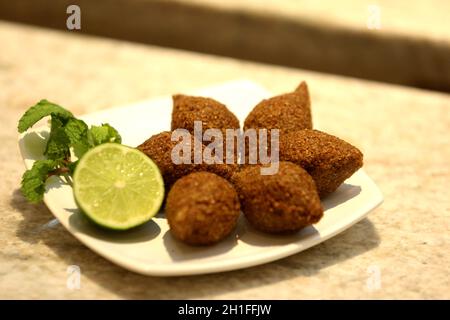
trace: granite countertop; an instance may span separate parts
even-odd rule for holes
[[[2,44],[0,55],[0,132],[2,139],[0,146],[1,172],[0,197],[0,298],[233,298],[237,299],[266,298],[294,299],[317,298],[450,298],[450,173],[449,160],[450,95],[293,69],[270,66],[230,59],[115,41],[0,22],[0,37]],[[301,80],[306,80],[310,86],[314,119],[321,127],[358,145],[365,154],[365,171],[376,181],[384,195],[386,201],[367,218],[341,234],[304,252],[269,264],[237,271],[201,276],[162,278],[137,275],[112,264],[86,248],[59,225],[45,206],[28,204],[18,190],[24,167],[18,152],[16,126],[18,119],[26,108],[42,98],[53,100],[79,114],[230,80],[246,78],[259,83],[275,93],[290,91]],[[69,265],[78,265],[81,270],[81,289],[71,290],[66,286]],[[374,276],[381,281],[374,286]]]

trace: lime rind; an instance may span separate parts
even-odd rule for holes
[[[148,221],[158,213],[164,198],[164,185],[162,176],[156,164],[139,150],[115,143],[106,143],[89,150],[82,158],[77,166],[73,178],[73,188],[75,201],[86,216],[95,223],[108,229],[125,230],[138,226]]]

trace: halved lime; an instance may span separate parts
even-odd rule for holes
[[[135,149],[115,143],[105,143],[90,150],[83,156],[78,164],[73,176],[73,188],[75,200],[82,211],[95,223],[107,228],[122,230],[128,229],[144,223],[151,219],[158,211],[163,201],[164,195],[164,186],[163,179],[156,164],[143,153]]]

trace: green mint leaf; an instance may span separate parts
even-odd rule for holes
[[[56,115],[53,115],[51,119],[51,129],[50,133],[44,153],[48,159],[64,159],[70,156],[70,140],[66,133],[65,129],[65,125],[67,122],[67,120]]]
[[[87,131],[88,131],[88,127],[84,121],[74,118],[70,118],[66,124],[65,127],[65,132],[70,141],[71,144],[74,145],[80,142],[81,140],[86,139]]]
[[[24,114],[19,121],[18,125],[18,129],[19,133],[24,132],[31,127],[37,122],[43,118],[47,116],[54,115],[58,115],[59,117],[67,119],[73,117],[72,113],[60,106],[50,102],[44,99],[39,102],[35,105],[29,108]]]
[[[90,147],[87,143],[82,142],[78,142],[80,143],[77,143],[72,146],[73,148],[73,152],[75,156],[79,159],[88,151]]]
[[[84,121],[74,118],[70,118],[64,128],[65,129],[65,133],[68,138],[73,149],[75,155],[79,158],[89,149],[89,145],[87,135],[88,127]]]
[[[108,124],[106,123],[99,126],[92,126],[89,130],[87,135],[89,144],[92,147],[96,146],[103,143],[110,142],[121,143],[121,137],[117,130]]]
[[[45,190],[45,183],[48,177],[49,172],[57,168],[58,163],[53,160],[39,160],[34,163],[32,168],[26,171],[25,172],[22,177],[21,187],[21,191],[28,201],[36,203],[42,201]]]

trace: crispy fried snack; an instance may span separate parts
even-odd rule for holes
[[[280,95],[267,99],[263,100],[254,107],[245,120],[244,125],[244,131],[250,128],[257,129],[280,129],[280,135],[288,132],[312,128],[312,123],[310,98],[306,82],[301,82],[297,89],[293,92]]]
[[[203,130],[212,129],[218,129],[222,130],[225,138],[225,129],[240,129],[239,119],[223,104],[213,99],[209,98],[199,97],[178,94],[173,96],[173,106],[171,128],[173,130],[180,128],[186,129],[192,133],[194,129],[194,121],[202,121],[203,126]]]
[[[177,145],[178,141],[171,141],[171,132],[166,131],[152,136],[147,140],[136,148],[143,152],[154,161],[160,170],[166,186],[166,190],[169,190],[176,180],[190,173],[197,171],[206,171],[213,172],[227,179],[231,178],[234,171],[237,170],[237,164],[225,164],[225,162],[222,164],[208,164],[204,163],[198,164],[194,164],[194,139],[192,136],[191,145],[191,164],[175,164],[171,159],[172,149]],[[205,150],[205,146],[201,144],[202,152]]]
[[[360,150],[348,143],[332,135],[316,130],[302,130],[288,133],[280,137],[279,160],[290,161],[297,164],[303,168],[311,175],[315,182],[320,196],[323,197],[334,191],[347,179],[363,165],[363,155]]]
[[[240,206],[238,197],[236,192],[232,185],[226,180],[214,174],[206,172],[197,172],[188,175],[178,180],[171,189],[168,195],[166,207],[166,214],[172,235],[178,239],[188,244],[195,245],[208,245],[216,243],[223,239],[230,234],[235,227],[240,213]]]
[[[246,166],[237,173],[233,175],[232,181],[235,186],[240,198],[242,210],[250,224],[260,231],[271,233],[284,233],[295,232],[320,220],[323,214],[323,210],[316,189],[314,182],[307,172],[300,167],[290,162],[280,162],[278,174],[270,175],[260,175],[260,165]]]
[[[202,129],[204,132],[209,129],[217,129],[221,131],[222,135],[222,139],[217,139],[217,141],[221,146],[222,152],[225,158],[226,147],[226,129],[240,129],[239,119],[223,104],[211,98],[200,97],[177,94],[173,96],[173,106],[171,126],[172,130],[180,129],[187,129],[192,135],[194,132],[194,121],[202,121]],[[235,163],[237,163],[238,155],[238,150],[237,147],[232,155]],[[206,146],[210,143],[206,141],[202,141]],[[216,141],[216,137],[211,140]]]

